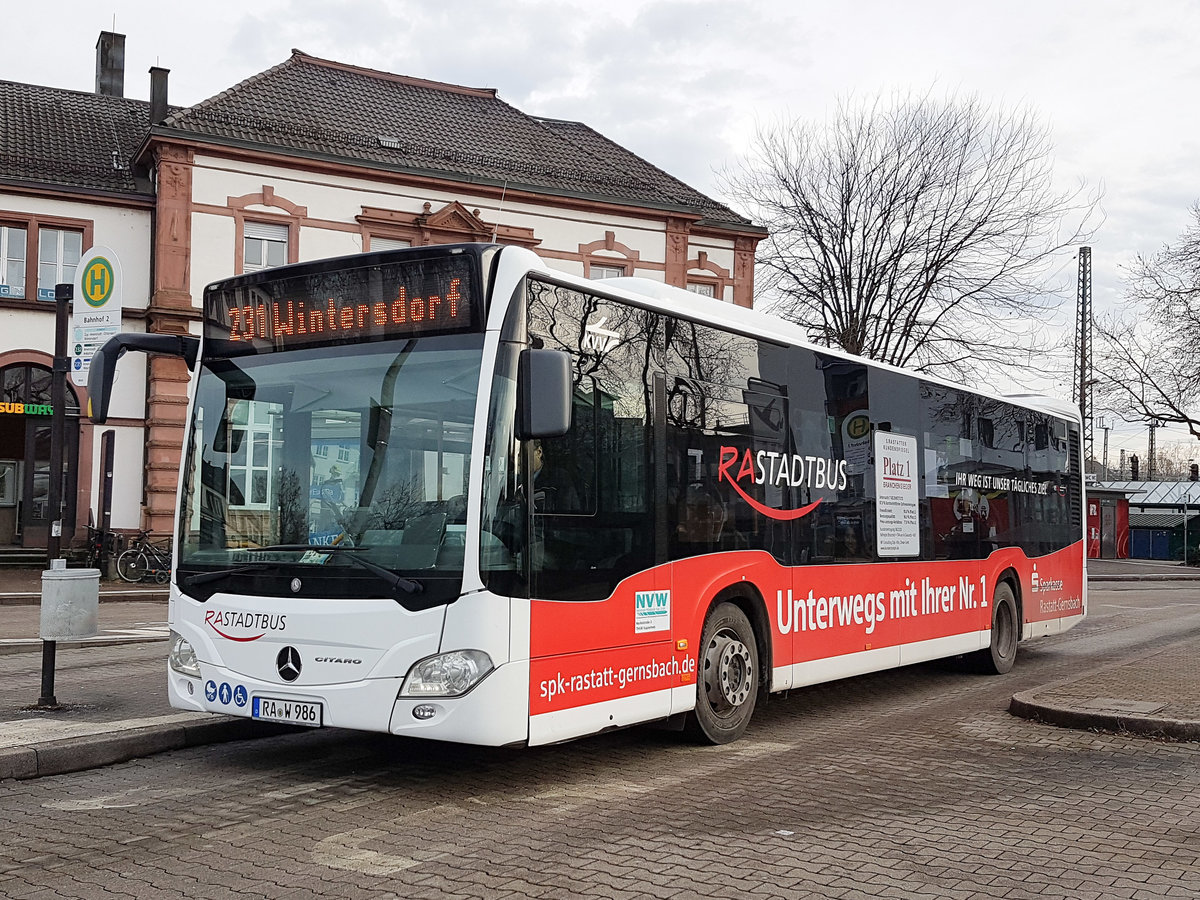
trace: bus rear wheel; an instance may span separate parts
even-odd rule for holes
[[[993,598],[991,637],[989,648],[979,651],[977,659],[981,671],[987,674],[1006,674],[1012,669],[1016,659],[1019,636],[1019,626],[1016,609],[1016,602],[1011,586],[1004,581],[997,585]]]
[[[713,744],[723,744],[739,739],[746,729],[753,714],[759,688],[759,671],[758,652],[754,632],[745,614],[734,603],[722,602],[710,613],[703,628],[698,657],[696,708],[689,720],[689,731],[694,737]]]

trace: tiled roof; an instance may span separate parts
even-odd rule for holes
[[[734,213],[726,207],[675,178],[581,122],[539,118],[540,122],[564,139],[585,150],[615,170],[626,171],[651,188],[658,196],[676,204],[697,209],[710,219],[724,223],[735,222],[749,225],[750,221]]]
[[[288,60],[244,81],[218,95],[168,117],[163,128],[225,142],[259,146],[327,158],[356,160],[380,167],[459,180],[487,182],[549,194],[562,194],[699,214],[707,220],[729,226],[757,228],[746,219],[579,123],[544,120],[529,116],[499,99],[494,90],[459,87],[344,65],[294,51]]]
[[[0,178],[0,182],[19,182],[107,192],[152,195],[146,179],[136,180],[129,163],[149,130],[149,104],[145,101],[4,81],[0,83]]]

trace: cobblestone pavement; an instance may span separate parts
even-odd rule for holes
[[[773,697],[739,743],[719,748],[694,747],[672,734],[638,729],[536,750],[470,748],[330,730],[176,752],[91,772],[0,784],[0,896],[16,898],[276,897],[903,898],[1194,898],[1200,895],[1200,745],[1058,728],[1012,717],[1005,710],[1012,693],[1054,680],[1076,668],[1200,636],[1194,590],[1164,593],[1161,605],[1093,602],[1093,617],[1071,633],[1022,645],[1022,659],[1008,678],[986,678],[943,663],[884,673]]]

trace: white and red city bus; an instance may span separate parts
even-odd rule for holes
[[[544,744],[643,722],[683,723],[709,742],[736,740],[767,693],[941,657],[969,655],[989,672],[1008,672],[1021,639],[1070,629],[1085,615],[1083,488],[1078,411],[1052,399],[998,397],[810,345],[799,328],[769,316],[637,278],[595,283],[553,271],[529,250],[491,245],[456,245],[372,253],[257,272],[214,284],[204,294],[202,336],[120,335],[94,359],[90,388],[94,418],[104,420],[116,359],[127,349],[178,353],[195,369],[181,475],[170,609],[169,693],[173,707],[317,726],[334,726],[489,745]]]

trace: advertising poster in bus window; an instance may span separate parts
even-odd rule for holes
[[[888,557],[916,556],[920,553],[917,469],[917,443],[915,437],[889,432],[877,431],[874,436],[876,503],[876,535],[878,555]]]

